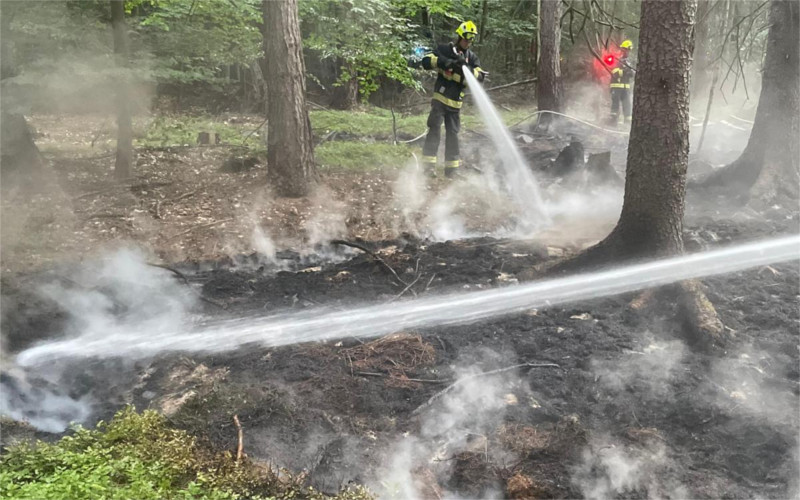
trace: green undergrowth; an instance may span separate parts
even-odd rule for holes
[[[412,154],[413,148],[403,144],[395,145],[384,143],[372,143],[353,141],[332,141],[321,144],[315,151],[316,164],[323,170],[382,170],[401,167],[413,160]]]
[[[71,435],[51,444],[42,442],[18,444],[10,447],[0,459],[0,498],[17,499],[175,499],[317,499],[330,498],[305,485],[303,477],[276,471],[245,458],[238,462],[230,452],[213,452],[184,431],[173,428],[165,417],[153,411],[137,413],[131,406],[119,412],[110,422],[100,422],[94,430],[75,427]],[[372,498],[365,488],[357,487],[342,492],[334,498],[342,500],[365,500]]]
[[[164,115],[154,118],[136,140],[137,146],[158,148],[180,146],[192,146],[197,145],[198,133],[206,132],[219,134],[220,144],[241,145],[249,133],[243,126],[236,126],[220,121],[216,121],[209,117],[199,117],[184,115]],[[251,137],[247,144],[254,148],[261,143],[257,138]],[[253,126],[251,130],[257,128]]]
[[[315,150],[317,164],[323,169],[371,170],[400,167],[412,160],[413,147],[404,144],[392,145],[394,134],[391,110],[374,107],[368,107],[355,111],[317,110],[309,112],[314,134],[317,140],[326,139]],[[257,128],[255,124],[230,123],[208,117],[181,115],[164,115],[152,120],[142,131],[137,139],[137,146],[158,148],[178,146],[196,146],[199,132],[217,133],[222,144],[239,146],[244,145],[253,153],[265,153],[264,137],[267,126],[262,127],[257,134],[250,134]],[[418,114],[403,114],[396,111],[394,126],[400,139],[419,136],[426,131],[427,108],[423,108]],[[482,130],[484,125],[474,106],[468,106],[461,114],[462,129]],[[532,109],[525,107],[507,110],[501,108],[500,113],[507,125],[514,124],[530,115]]]

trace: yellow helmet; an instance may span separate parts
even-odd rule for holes
[[[625,40],[620,44],[620,48],[625,49],[632,49],[633,47],[633,42],[630,40]]]
[[[477,35],[477,28],[474,22],[470,21],[462,22],[456,30],[456,32],[460,37],[472,41]]]

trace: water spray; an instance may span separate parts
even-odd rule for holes
[[[342,311],[319,309],[297,313],[287,313],[264,317],[251,317],[224,321],[192,331],[143,330],[135,325],[121,325],[115,330],[89,331],[76,338],[52,342],[34,347],[20,353],[16,361],[23,366],[39,365],[65,358],[110,357],[143,358],[166,352],[215,352],[235,350],[245,345],[271,347],[347,337],[375,337],[403,330],[469,323],[536,308],[550,307],[561,304],[616,295],[685,280],[733,272],[773,263],[800,260],[800,236],[795,235],[716,250],[626,266],[615,269],[477,292],[452,294],[415,299],[400,303],[373,305]]]
[[[512,138],[484,88],[479,83],[468,66],[462,66],[462,72],[472,93],[473,98],[485,122],[488,132],[494,143],[500,156],[504,182],[515,203],[521,209],[521,222],[525,227],[520,228],[531,232],[549,224],[550,220],[541,196],[537,180],[521,154],[515,142]]]

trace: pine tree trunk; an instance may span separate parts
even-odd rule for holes
[[[724,186],[742,194],[750,193],[752,197],[761,197],[770,200],[781,194],[797,198],[800,190],[800,166],[798,162],[798,138],[800,130],[800,4],[796,0],[771,0],[769,19],[770,26],[762,78],[762,87],[753,127],[746,148],[736,161],[711,175],[703,182],[703,186]]]
[[[355,108],[358,103],[358,80],[355,75],[355,71],[351,64],[348,64],[341,60],[337,60],[336,71],[336,81],[339,81],[343,72],[349,73],[350,77],[340,85],[332,88],[331,107],[341,110],[350,110]]]
[[[488,17],[488,0],[483,0],[482,5],[482,9],[480,21],[478,42],[482,44],[485,42],[485,36]]]
[[[675,254],[683,251],[682,228],[689,149],[689,97],[696,0],[665,1],[657,0],[643,0],[641,10],[641,22],[639,60],[635,81],[632,124],[629,144],[624,201],[621,216],[616,227],[606,240],[598,245],[612,248],[617,255],[621,253],[631,256],[651,256]]]
[[[713,5],[712,0],[699,0],[698,6],[695,43],[695,47],[693,57],[694,62],[692,80],[692,96],[699,97],[701,92],[706,89],[711,78],[711,74],[713,70],[710,66],[710,62],[712,58],[711,52],[711,35],[712,31],[710,26],[713,16],[709,13]]]
[[[636,75],[632,125],[629,142],[624,203],[618,224],[607,238],[574,259],[561,269],[624,259],[664,256],[683,253],[682,229],[689,150],[689,108],[690,74],[694,41],[694,23],[697,5],[695,0],[643,0],[641,7],[639,62]],[[706,296],[700,282],[689,280],[668,288],[664,300],[669,300],[669,289],[673,290],[679,305],[679,315],[690,343],[700,348],[724,344],[728,338],[713,306]]]
[[[298,197],[307,195],[316,180],[316,169],[314,161],[311,127],[305,99],[305,72],[297,9],[297,0],[284,0],[280,1],[264,0],[262,6],[264,25],[264,45],[267,70],[265,76],[270,93],[268,104],[268,160],[269,178],[280,196]]]
[[[560,62],[560,47],[561,31],[560,26],[561,4],[560,0],[541,0],[541,32],[540,36],[541,46],[538,68],[537,97],[538,110],[563,111],[563,95]],[[545,113],[540,116],[540,124],[549,124],[553,119],[554,115]]]
[[[0,115],[0,165],[4,184],[12,185],[36,183],[39,175],[43,171],[44,162],[34,140],[26,120],[20,109],[15,109],[14,101],[10,96],[8,91],[5,87]],[[20,4],[9,2],[3,2],[0,6],[0,59],[0,80],[11,78],[17,75],[18,70],[15,60],[15,53],[11,33],[11,20]]]
[[[117,123],[118,128],[117,137],[117,145],[115,167],[115,178],[122,179],[130,177],[133,150],[132,145],[133,136],[130,103],[129,81],[126,73],[118,82],[116,91]],[[114,45],[114,51],[118,68],[128,68],[128,39],[124,16],[124,0],[110,0]]]

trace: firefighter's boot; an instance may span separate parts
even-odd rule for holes
[[[463,179],[464,177],[459,167],[445,167],[444,173],[446,178],[453,179]]]
[[[432,178],[437,178],[436,169],[436,156],[430,157],[425,156],[423,159],[422,164],[423,172],[427,177]]]
[[[449,160],[451,161],[446,161],[445,166],[445,177],[450,178],[462,178],[463,176],[460,171],[461,161],[459,160]]]

